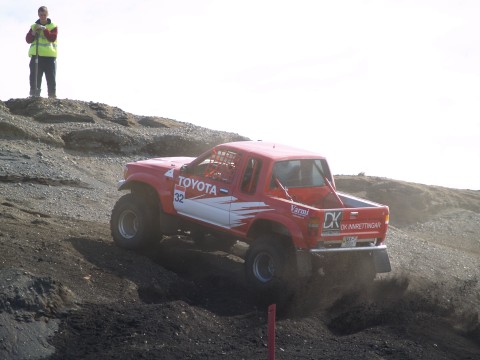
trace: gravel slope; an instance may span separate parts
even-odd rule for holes
[[[267,339],[266,310],[257,303],[245,284],[241,258],[223,250],[199,251],[187,237],[166,238],[147,254],[129,252],[113,246],[108,225],[111,208],[120,195],[115,189],[126,162],[159,155],[196,155],[215,143],[245,139],[237,134],[217,132],[169,119],[137,116],[103,104],[67,100],[13,99],[0,104],[0,306],[0,359],[224,359],[265,359]],[[369,289],[349,289],[319,277],[301,291],[286,312],[277,318],[276,359],[476,359],[480,357],[480,328],[478,314],[480,299],[480,192],[429,186],[366,176],[336,176],[338,189],[389,205],[393,216],[387,240],[393,271],[378,277]]]

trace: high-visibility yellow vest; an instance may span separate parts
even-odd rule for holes
[[[57,41],[51,42],[45,37],[43,31],[38,31],[38,55],[46,57],[57,57]],[[37,37],[31,44],[29,49],[29,53],[29,57],[36,56],[36,47]],[[45,25],[48,30],[53,30],[56,26],[53,22]],[[33,24],[31,28],[33,30],[36,24]]]

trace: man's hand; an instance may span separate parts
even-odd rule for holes
[[[34,29],[35,32],[40,31],[42,31],[46,29],[46,27],[42,25],[38,24],[35,24]]]

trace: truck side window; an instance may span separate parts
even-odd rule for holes
[[[194,172],[195,175],[202,176],[216,181],[220,181],[228,183],[232,182],[235,172],[241,157],[238,153],[230,150],[215,150],[210,153],[211,154],[195,167]]]
[[[261,167],[261,160],[254,158],[250,158],[247,163],[244,174],[242,178],[241,187],[241,191],[248,194],[254,194],[256,190],[257,185],[260,171]]]

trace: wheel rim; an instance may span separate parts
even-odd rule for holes
[[[118,229],[121,236],[127,239],[131,239],[136,235],[138,231],[139,223],[137,216],[135,212],[130,210],[124,210],[120,215],[118,225]]]
[[[265,252],[260,252],[255,258],[253,265],[253,271],[254,275],[260,282],[265,283],[271,281],[275,273],[275,266],[274,261],[271,255]]]

